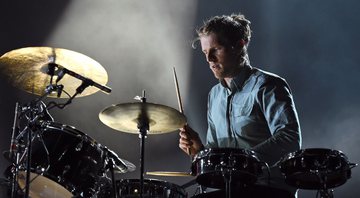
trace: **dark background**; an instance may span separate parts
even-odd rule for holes
[[[358,89],[360,82],[359,55],[360,50],[358,41],[360,18],[358,14],[360,3],[354,0],[304,1],[293,0],[283,1],[276,0],[266,1],[219,1],[199,0],[173,1],[157,0],[149,2],[124,0],[116,1],[34,1],[4,1],[0,3],[0,55],[11,50],[31,46],[48,46],[68,49],[82,53],[99,62],[107,70],[109,79],[107,85],[114,89],[110,95],[99,92],[89,96],[77,98],[65,110],[54,109],[50,112],[57,122],[74,126],[100,143],[115,151],[120,157],[133,163],[138,167],[134,172],[116,175],[117,179],[139,177],[139,136],[113,130],[103,124],[98,118],[99,111],[113,104],[136,102],[133,97],[141,94],[142,90],[146,90],[148,102],[162,104],[177,109],[177,100],[172,75],[172,67],[176,67],[180,89],[188,122],[204,139],[206,131],[206,108],[207,92],[216,82],[211,73],[200,50],[191,48],[191,41],[194,37],[194,28],[202,24],[203,20],[215,15],[242,13],[252,22],[253,35],[249,50],[250,59],[252,65],[277,74],[287,79],[292,89],[302,128],[303,148],[328,148],[342,151],[352,163],[360,162],[359,130],[360,116],[359,109],[360,93]],[[188,172],[191,165],[189,158],[178,147],[178,132],[159,135],[151,135],[146,139],[145,156],[145,171],[177,171]],[[9,146],[15,106],[16,102],[25,103],[34,100],[36,96],[13,87],[1,76],[0,83],[0,147],[1,151],[7,150]],[[354,168],[350,179],[343,185],[335,189],[335,197],[356,197],[360,192],[360,173],[358,168]],[[181,185],[193,179],[189,177],[165,177],[147,176]],[[316,197],[316,191],[299,190],[299,198]],[[4,170],[9,164],[1,155],[0,162],[0,171]],[[189,187],[188,192],[192,194],[194,189]]]

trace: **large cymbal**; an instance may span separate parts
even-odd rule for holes
[[[47,74],[48,64],[53,63],[59,66],[67,69],[92,80],[97,83],[104,85],[107,83],[108,79],[107,73],[103,67],[97,62],[89,57],[77,52],[65,49],[46,47],[29,47],[25,48],[17,49],[6,53],[0,57],[0,71],[7,76],[12,85],[25,91],[37,95],[44,95],[46,86],[50,84],[50,75]],[[69,75],[65,75],[58,83],[64,85],[63,90],[72,95],[75,93],[77,88],[81,85],[82,81]],[[76,96],[86,96],[95,93],[99,89],[91,86]],[[48,97],[57,97],[57,93],[51,93]],[[57,71],[56,71],[52,82],[54,83],[57,78]],[[68,97],[64,92],[60,97],[63,98]]]
[[[99,117],[102,122],[109,127],[119,131],[130,133],[139,133],[138,122],[143,119],[148,120],[149,124],[149,130],[148,134],[159,134],[171,132],[183,127],[186,122],[186,119],[184,115],[178,111],[172,108],[162,105],[150,103],[123,103],[125,104],[120,104],[109,106],[99,113]]]

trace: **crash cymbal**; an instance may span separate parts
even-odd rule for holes
[[[162,105],[150,103],[123,103],[125,104],[120,104],[109,106],[99,113],[99,117],[102,122],[109,127],[122,132],[132,133],[139,134],[138,123],[141,120],[148,120],[149,126],[149,130],[148,134],[159,134],[171,132],[183,127],[186,122],[186,119],[184,115],[178,111],[170,107]]]
[[[184,172],[177,172],[161,171],[153,171],[151,172],[146,172],[147,175],[162,176],[171,176],[175,177],[184,176],[188,177],[189,176],[194,176],[190,174],[192,173]]]
[[[99,84],[105,85],[108,80],[107,72],[105,70],[99,63],[89,57],[77,52],[65,49],[46,47],[28,47],[26,48],[17,49],[6,53],[0,57],[0,70],[8,79],[12,85],[27,92],[37,95],[42,95],[45,93],[45,89],[51,82],[51,77],[47,72],[49,63],[54,63],[60,67],[74,72]],[[60,97],[63,98],[67,98],[66,91],[70,96],[75,93],[77,88],[81,85],[82,81],[69,75],[65,75],[58,83],[64,85],[63,92]],[[77,95],[77,97],[90,95],[98,91],[100,89],[90,86],[83,91],[82,93]],[[53,79],[53,83],[55,83],[59,70],[57,67]],[[57,93],[52,93],[47,97],[57,97]]]

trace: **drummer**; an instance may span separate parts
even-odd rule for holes
[[[193,157],[204,148],[230,148],[249,149],[254,151],[261,161],[267,162],[271,169],[270,180],[265,176],[257,181],[255,186],[268,187],[270,191],[259,191],[258,197],[296,197],[296,189],[285,184],[284,179],[276,163],[286,154],[301,149],[301,132],[297,113],[290,88],[286,81],[277,75],[251,66],[247,51],[251,37],[250,21],[240,14],[233,14],[228,16],[215,16],[206,21],[197,31],[198,37],[194,42],[200,41],[202,51],[214,76],[220,81],[211,90],[208,96],[208,105],[207,114],[208,128],[205,146],[201,141],[197,132],[187,125],[180,129],[179,147],[185,152]]]

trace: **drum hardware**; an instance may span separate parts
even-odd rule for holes
[[[112,190],[113,191],[112,194],[114,198],[117,198],[118,196],[116,183],[115,176],[115,172],[122,173],[124,173],[130,171],[134,171],[136,167],[131,163],[125,160],[119,158],[115,152],[109,149],[106,146],[102,149],[105,151],[105,155],[107,160],[107,168],[109,168],[111,176]]]
[[[129,133],[139,134],[140,142],[140,197],[143,197],[144,183],[144,158],[145,152],[144,148],[145,144],[145,139],[148,134],[159,134],[166,133],[174,131],[183,126],[186,121],[185,116],[176,110],[166,106],[151,103],[147,103],[146,99],[145,90],[143,90],[142,96],[137,96],[133,99],[141,101],[138,103],[129,103],[114,105],[106,108],[99,113],[99,119],[106,125],[116,130]]]
[[[317,190],[317,194],[316,197],[327,198],[333,198],[333,188],[343,185],[351,176],[351,169],[357,166],[357,164],[349,162],[347,156],[340,151],[323,148],[308,148],[287,154],[279,162],[281,172],[285,175],[285,181],[290,185],[302,189]]]
[[[26,163],[26,170],[30,170],[31,166],[31,161],[32,143],[35,137],[40,136],[40,134],[36,133],[40,121],[44,119],[53,119],[48,112],[44,103],[40,101],[31,102],[27,105],[23,107],[16,103],[15,115],[13,127],[12,137],[11,141],[9,158],[14,162],[15,169],[13,173],[12,182],[12,196],[14,197],[17,190],[17,186],[19,174],[19,168],[21,167],[21,163]],[[26,181],[25,196],[29,196],[30,175],[30,171],[26,171]],[[25,123],[24,128],[20,131],[20,121],[25,118]],[[22,157],[20,157],[20,153],[18,149],[22,147],[24,148],[24,152]],[[25,160],[22,158],[26,156]],[[17,137],[14,136],[18,133]]]
[[[114,169],[116,165],[115,166],[115,162],[113,158],[112,157],[108,157],[108,166],[110,170],[111,175],[112,187],[114,198],[115,198],[119,197],[117,195],[117,190],[115,180],[116,182],[115,178]]]

